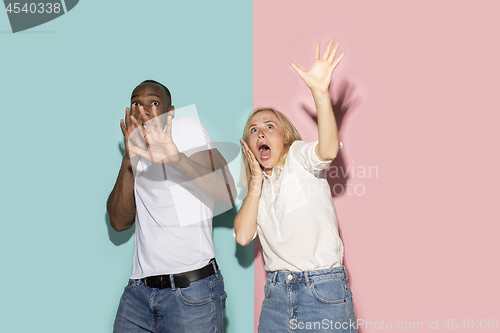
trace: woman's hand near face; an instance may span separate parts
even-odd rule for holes
[[[242,147],[251,171],[251,179],[247,194],[234,220],[234,226],[235,236],[237,243],[243,246],[248,245],[254,237],[257,227],[257,220],[258,208],[262,187],[263,177],[263,173],[260,165],[244,140],[240,140]]]
[[[251,181],[262,182],[263,178],[263,173],[259,163],[256,159],[254,155],[244,140],[240,139],[240,142],[242,146],[243,151],[246,157],[246,160],[248,164],[251,171],[251,175],[252,177]]]

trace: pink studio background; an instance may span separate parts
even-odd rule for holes
[[[313,101],[307,88],[287,63],[293,60],[306,70],[312,62],[314,42],[319,39],[323,48],[331,35],[341,42],[340,51],[347,54],[334,74],[334,99],[338,97],[343,82],[347,82],[348,95],[341,104],[346,113],[341,126],[343,168],[350,167],[348,179],[336,180],[346,191],[334,199],[340,223],[341,234],[345,247],[345,261],[354,295],[357,318],[374,323],[423,322],[423,331],[427,331],[429,321],[438,321],[439,330],[449,330],[443,327],[447,319],[470,320],[500,319],[499,254],[500,219],[497,209],[500,165],[498,155],[500,112],[498,95],[500,71],[500,47],[498,42],[500,2],[492,1],[332,1],[254,0],[254,106],[273,106],[287,114],[307,142],[317,138],[316,124],[303,108],[313,108]],[[257,328],[265,280],[262,258],[259,254],[256,259],[255,332]],[[361,332],[375,331],[361,326]],[[365,167],[366,175],[358,174]]]

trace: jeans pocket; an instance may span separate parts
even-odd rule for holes
[[[269,298],[271,294],[271,290],[272,282],[269,280],[267,280],[264,289],[265,298]]]
[[[222,325],[224,325],[224,316],[226,305],[227,294],[225,291],[220,297],[222,317]]]
[[[137,285],[137,280],[131,279],[129,279],[128,283],[125,287],[124,289],[126,290],[130,290]]]
[[[218,284],[223,283],[223,278],[221,275],[220,278],[217,279],[210,283],[212,284],[210,285],[211,287],[212,288],[216,287]]]
[[[346,286],[342,278],[331,278],[322,280],[312,281],[309,287],[313,295],[319,302],[327,304],[331,304],[346,303]]]
[[[227,293],[224,292],[224,294],[220,296],[221,306],[223,312],[224,312],[226,305]]]
[[[185,304],[190,305],[202,305],[211,302],[213,299],[212,289],[208,278],[192,282],[188,287],[184,288],[177,288],[176,290],[179,297]]]

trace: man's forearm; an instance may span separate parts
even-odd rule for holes
[[[126,154],[123,158],[121,167],[114,187],[107,201],[107,208],[110,218],[111,225],[115,230],[120,231],[126,230],[132,226],[135,220],[136,210],[134,192],[134,177],[129,156]]]

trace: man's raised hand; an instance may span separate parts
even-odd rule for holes
[[[132,104],[132,113],[128,107],[126,109],[125,120],[121,119],[120,121],[120,125],[125,141],[126,156],[128,156],[133,166],[136,165],[139,157],[134,153],[130,151],[130,139],[133,132],[137,129],[137,125],[133,121],[132,119],[135,119],[137,123],[137,117],[142,122],[142,117],[140,114],[138,109]],[[135,144],[140,146],[140,142],[136,142]]]
[[[135,117],[131,116],[131,120],[135,126],[136,129],[129,138],[130,145],[129,150],[133,153],[143,157],[152,162],[158,164],[172,164],[178,162],[180,158],[179,152],[172,138],[172,119],[173,111],[170,111],[166,114],[158,116],[155,105],[151,109],[152,117],[148,116],[142,106],[139,106],[139,111],[144,123],[140,124]],[[167,116],[166,123],[166,127],[165,132],[163,123],[160,118]]]

